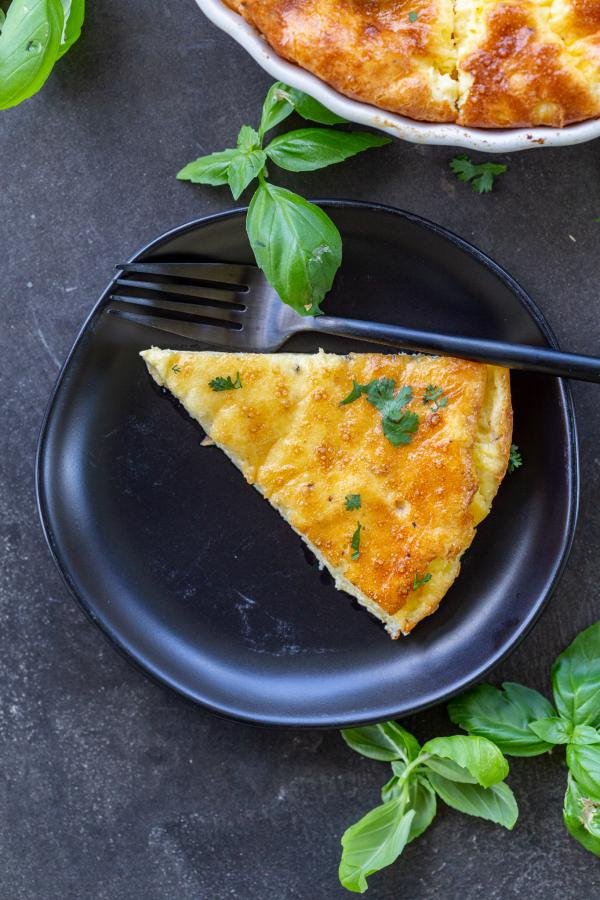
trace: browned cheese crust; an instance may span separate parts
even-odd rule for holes
[[[303,67],[349,97],[417,120],[496,128],[543,125],[558,126],[600,116],[600,0],[369,0],[224,0],[258,29],[279,55]]]
[[[473,540],[476,525],[487,513],[507,466],[512,428],[508,370],[460,360],[405,355],[355,354],[247,354],[164,351],[154,348],[142,353],[153,377],[171,391],[256,488],[273,504],[331,571],[339,587],[353,594],[383,621],[392,635],[409,632],[420,619],[434,611],[459,572],[460,557]],[[413,399],[407,408],[419,414],[420,424],[409,445],[395,446],[383,435],[380,412],[363,397],[348,405],[339,405],[356,381],[363,384],[384,376],[413,389]],[[422,400],[428,385],[441,385],[449,402],[436,412]],[[234,378],[239,371],[242,389],[213,391],[208,382],[217,376]],[[359,521],[362,527],[359,559],[352,559],[351,539]],[[345,496],[360,494],[360,510],[346,511]],[[431,580],[415,591],[414,579],[429,573]]]
[[[259,30],[278,53],[320,77],[345,95],[391,111],[427,121],[450,122],[456,117],[457,84],[452,75],[454,60],[451,43],[452,21],[452,0],[352,0],[340,2],[329,0],[230,0],[230,4]]]
[[[480,15],[471,0],[456,0],[456,35],[458,52],[459,98],[458,123],[471,126],[504,127],[548,125],[558,127],[600,115],[600,1],[592,0],[544,4],[530,0],[507,0],[485,3]]]

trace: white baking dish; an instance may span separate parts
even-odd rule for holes
[[[453,124],[434,124],[421,122],[381,110],[368,104],[351,100],[303,69],[281,58],[267,43],[254,28],[226,6],[221,0],[196,0],[200,8],[211,21],[241,44],[262,68],[276,79],[305,92],[339,115],[351,121],[384,131],[395,137],[416,143],[452,146],[493,153],[502,153],[539,147],[562,146],[581,143],[600,137],[600,119],[567,126],[561,129],[540,127],[528,129],[521,128],[496,130],[467,128]]]

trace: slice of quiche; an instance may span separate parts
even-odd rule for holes
[[[462,360],[419,355],[333,354],[184,352],[151,348],[141,353],[155,382],[169,389],[205,431],[302,538],[335,579],[336,587],[349,593],[381,620],[392,637],[408,634],[418,622],[434,611],[459,573],[461,556],[474,539],[476,525],[486,516],[508,465],[512,428],[509,370]]]

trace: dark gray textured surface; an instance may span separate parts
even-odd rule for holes
[[[0,232],[3,252],[0,333],[2,428],[0,432],[0,756],[0,895],[11,900],[69,898],[172,900],[238,898],[328,898],[348,896],[337,884],[338,840],[344,828],[375,802],[386,768],[353,755],[335,734],[270,732],[219,720],[150,682],[114,653],[71,600],[50,559],[37,520],[33,484],[35,442],[43,410],[58,370],[85,315],[108,279],[112,265],[158,233],[190,218],[232,205],[226,191],[180,184],[172,176],[190,158],[230,144],[243,120],[256,121],[269,78],[230,40],[206,22],[191,0],[152,5],[139,1],[98,0],[89,11],[85,36],[57,68],[42,94],[19,108],[0,114]],[[598,261],[600,182],[598,144],[510,156],[510,171],[493,195],[479,198],[447,172],[453,151],[396,144],[335,169],[281,181],[308,194],[384,201],[432,218],[478,244],[508,268],[541,304],[565,346],[598,352]],[[514,833],[445,811],[395,867],[372,879],[371,898],[531,898],[599,896],[598,862],[567,837],[560,820],[565,773],[559,752],[553,757],[513,762],[511,781],[520,801],[521,817]],[[597,387],[575,386],[581,444],[582,500],[579,525],[570,563],[547,612],[523,645],[494,674],[495,681],[508,678],[544,688],[551,659],[577,631],[598,617],[600,457],[597,440],[600,418]],[[450,729],[443,706],[406,722],[422,738]]]

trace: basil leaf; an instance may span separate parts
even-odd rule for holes
[[[438,795],[447,805],[461,812],[488,820],[501,825],[508,829],[512,829],[518,817],[518,807],[512,791],[503,781],[486,788],[476,784],[455,783],[435,773],[429,773],[428,779]]]
[[[476,784],[478,780],[469,773],[467,769],[448,759],[444,759],[436,757],[432,757],[424,762],[424,766],[449,780],[464,783]]]
[[[590,726],[583,725],[579,725],[574,728],[569,741],[574,744],[586,745],[593,744],[600,744],[600,731]]]
[[[180,180],[188,180],[194,183],[206,184],[216,186],[228,184],[228,173],[231,162],[240,155],[240,151],[236,149],[227,149],[198,158],[187,165],[178,172],[176,177]]]
[[[85,0],[61,0],[63,8],[64,18],[64,25],[57,59],[61,58],[78,39],[80,36],[85,14]]]
[[[262,139],[265,133],[274,127],[290,115],[294,109],[294,105],[287,86],[281,82],[276,82],[271,87],[268,92],[264,101],[259,129],[259,134]]]
[[[252,198],[247,215],[246,226],[248,235],[257,263],[282,300],[301,315],[314,315],[320,312],[319,305],[330,288],[342,258],[342,246],[340,234],[333,222],[321,209],[288,190],[263,182]]]
[[[429,826],[435,816],[437,809],[437,804],[435,792],[427,779],[422,777],[418,777],[409,783],[409,798],[408,805],[414,810],[415,814],[411,824],[407,844],[420,836]]]
[[[341,841],[343,850],[339,868],[339,878],[342,885],[351,891],[362,893],[367,890],[367,878],[375,872],[393,863],[401,853],[408,840],[415,810],[405,811],[405,802],[403,798],[395,798],[373,809],[357,822],[346,830]]]
[[[480,685],[450,702],[448,706],[450,720],[470,733],[492,740],[504,754],[516,756],[534,756],[548,751],[552,746],[546,742],[535,738],[528,726],[531,721],[555,716],[556,712],[550,703],[537,691],[509,682],[503,684],[502,691],[488,684]]]
[[[600,801],[587,797],[573,777],[569,774],[567,790],[564,798],[563,815],[565,825],[569,833],[590,852],[600,857]]]
[[[294,88],[286,87],[286,91],[292,102],[297,113],[304,119],[326,125],[347,124],[347,120],[341,117],[329,110],[319,102],[307,94]]]
[[[57,58],[63,29],[63,12],[60,0],[13,0],[8,9],[0,37],[0,109],[10,108],[27,99],[40,89],[49,75]]]
[[[178,180],[189,180],[194,183],[208,184],[214,186],[229,184],[233,196],[236,201],[244,190],[263,168],[266,161],[265,155],[261,148],[259,135],[252,127],[245,125],[240,129],[237,140],[237,148],[217,152],[201,157],[190,163],[177,173]]]
[[[385,803],[399,795],[402,789],[397,775],[393,775],[383,786],[381,789],[381,798],[383,803]]]
[[[600,725],[600,620],[580,633],[565,651],[558,656],[552,668],[552,681],[555,701],[559,714],[569,720],[575,725],[579,724]]]
[[[569,769],[584,792],[594,799],[600,801],[600,744],[590,745],[572,744],[567,747],[566,758]]]
[[[277,82],[271,86],[264,102],[259,131],[261,137],[267,132],[286,118],[295,110],[305,119],[327,125],[346,124],[348,121],[336,115],[310,96],[281,82]]]
[[[267,155],[279,167],[293,172],[312,171],[341,162],[367,149],[379,147],[391,142],[391,138],[364,132],[342,132],[318,128],[306,128],[289,132],[275,138],[266,148]]]
[[[245,152],[250,152],[257,149],[260,149],[260,138],[258,133],[255,129],[248,125],[243,125],[240,129],[237,140],[237,146],[240,151]]]
[[[408,791],[408,807],[415,809],[415,816],[412,822],[407,843],[420,836],[431,823],[436,813],[436,796],[426,777],[418,776],[409,782]],[[391,763],[395,774],[381,789],[381,797],[384,802],[399,796],[405,787],[400,781],[400,777],[406,768],[402,762],[395,761]]]
[[[507,698],[512,705],[519,708],[531,718],[535,719],[548,717],[554,715],[555,711],[551,703],[542,694],[535,690],[524,686],[518,683],[508,682],[504,682],[502,686]]]
[[[530,723],[529,727],[537,737],[551,744],[567,744],[570,740],[572,726],[563,719],[556,717],[543,718]]]
[[[481,737],[454,735],[456,736],[434,738],[424,745],[421,752],[423,756],[428,754],[445,759],[449,759],[468,771],[484,788],[501,781],[507,776],[509,769],[508,763],[498,748],[490,741]],[[432,768],[430,760],[424,760],[424,764]]]
[[[410,762],[418,756],[420,749],[420,745],[412,735],[393,720],[379,724],[362,728],[346,729],[341,732],[343,739],[350,748],[369,758],[389,762],[406,759]]]
[[[227,174],[227,180],[233,196],[236,201],[250,183],[256,178],[265,165],[266,160],[265,153],[260,149],[256,149],[252,151],[240,153],[233,157],[228,167]]]
[[[233,196],[237,200],[250,183],[257,177],[264,167],[266,160],[266,156],[260,145],[260,138],[258,132],[250,126],[245,125],[240,128],[237,140],[238,153],[232,157],[227,169],[227,180]]]

